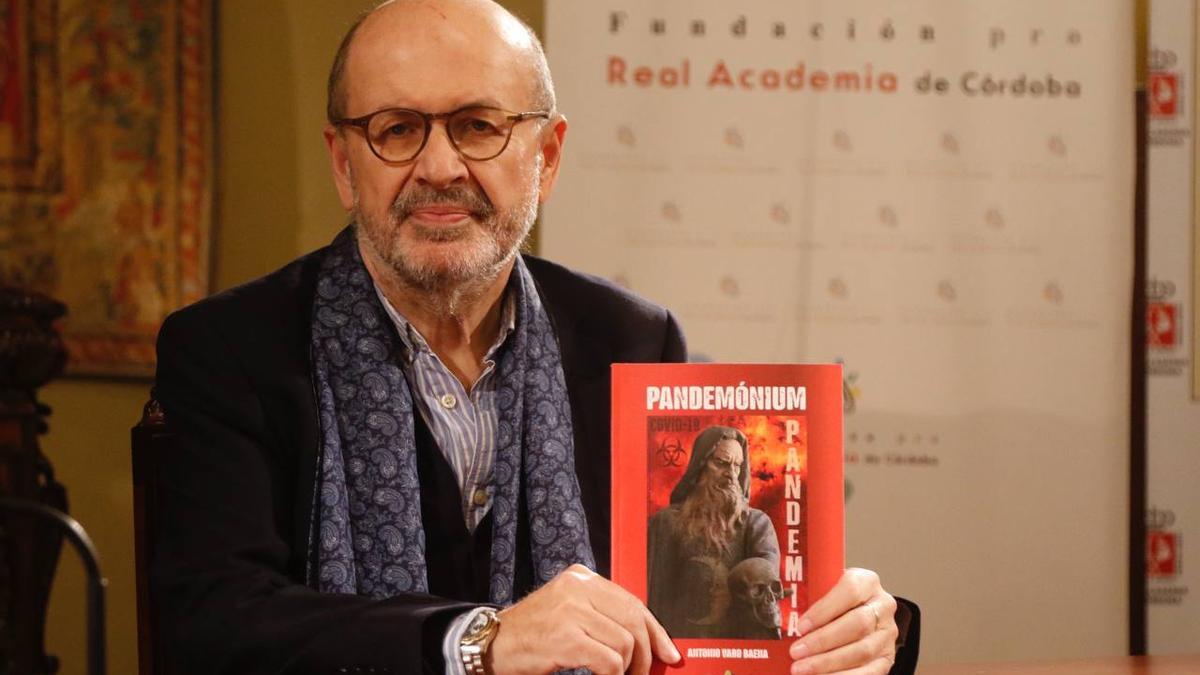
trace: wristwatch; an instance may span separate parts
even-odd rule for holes
[[[486,675],[483,663],[483,658],[492,641],[498,632],[500,624],[500,619],[496,610],[492,608],[481,608],[470,621],[460,642],[460,655],[467,675]]]

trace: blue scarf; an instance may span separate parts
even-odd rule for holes
[[[419,414],[399,362],[399,339],[376,294],[373,283],[361,259],[354,230],[348,227],[334,240],[320,270],[313,308],[311,353],[322,440],[315,510],[315,585],[322,592],[359,594],[379,598],[428,590],[413,418]],[[531,554],[536,584],[545,583],[574,562],[594,567],[575,471],[571,414],[557,339],[528,270],[518,256],[511,275],[517,310],[516,328],[499,358],[497,399],[499,411],[496,454],[493,466],[492,539],[489,598],[497,605],[514,603],[513,593],[519,491],[523,489],[528,511]]]

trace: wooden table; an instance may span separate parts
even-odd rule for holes
[[[1196,655],[1119,657],[1056,661],[1043,661],[1016,663],[986,663],[919,665],[917,671],[919,675],[1200,675],[1200,654]]]

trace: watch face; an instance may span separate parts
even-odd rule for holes
[[[473,635],[478,633],[484,629],[490,622],[490,616],[485,612],[480,612],[473,617],[466,630],[466,635]]]
[[[492,609],[484,609],[474,616],[470,617],[470,621],[467,625],[467,631],[463,633],[462,640],[482,640],[486,639],[490,640],[493,634],[496,633],[496,625],[500,622],[500,617],[496,615],[496,610]]]

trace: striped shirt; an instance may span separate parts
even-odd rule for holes
[[[511,291],[507,291],[502,301],[499,335],[486,353],[483,372],[468,390],[430,348],[424,338],[411,323],[396,310],[376,285],[376,293],[396,328],[401,342],[401,367],[412,391],[414,401],[439,448],[456,476],[460,489],[462,514],[469,530],[473,532],[490,508],[493,492],[491,479],[498,425],[496,355],[515,328],[516,310]]]

